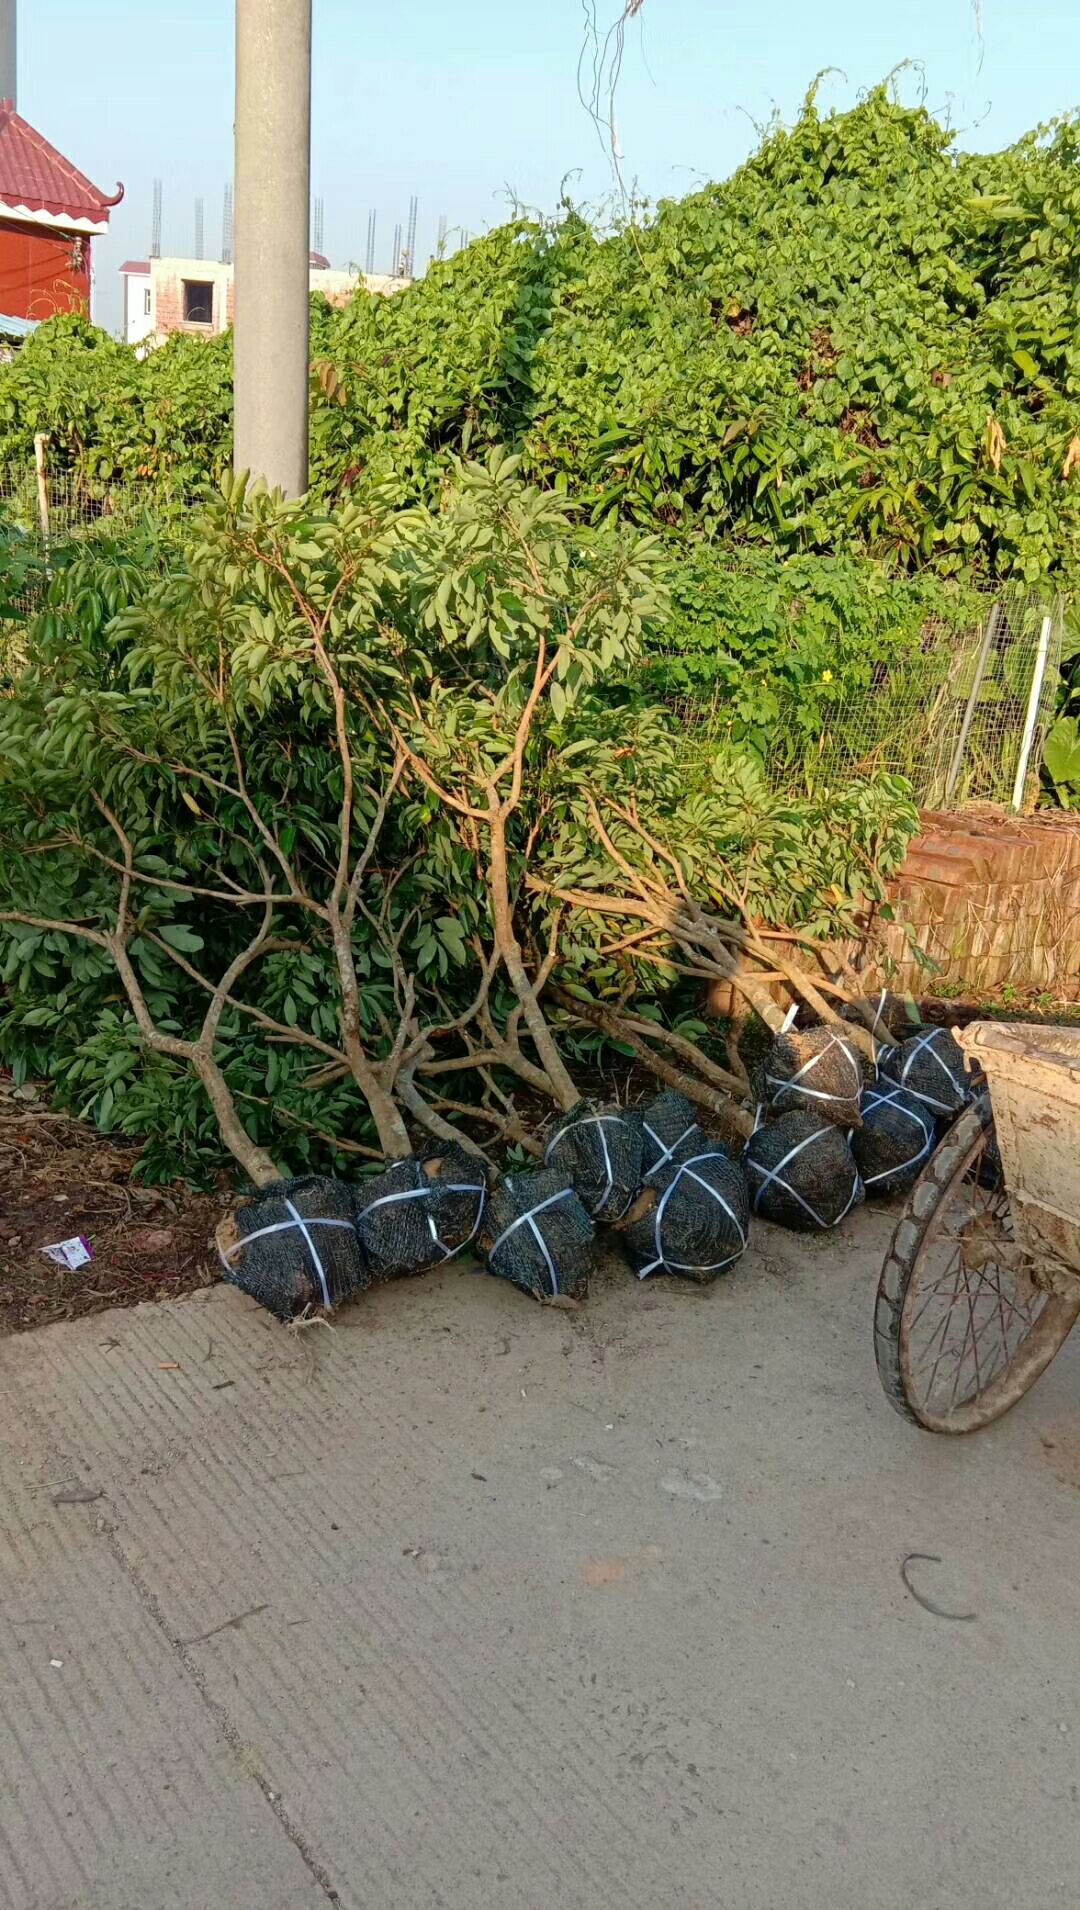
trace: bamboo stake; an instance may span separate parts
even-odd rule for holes
[[[36,434],[34,438],[35,467],[37,483],[38,509],[42,536],[47,544],[51,536],[50,522],[50,509],[48,479],[45,451],[47,440],[46,434]]]

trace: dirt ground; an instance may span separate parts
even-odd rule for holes
[[[0,1079],[0,1335],[147,1300],[177,1298],[217,1278],[211,1237],[224,1205],[220,1196],[196,1193],[182,1184],[147,1188],[131,1178],[139,1153],[138,1144],[103,1135],[87,1125],[49,1110],[44,1089],[14,1089],[9,1080]],[[82,1235],[87,1239],[94,1259],[74,1272],[53,1263],[39,1250],[45,1245]]]

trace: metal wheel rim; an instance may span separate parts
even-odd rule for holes
[[[976,1176],[978,1164],[994,1133],[991,1126],[977,1134],[951,1177],[943,1198],[929,1217],[913,1261],[899,1320],[898,1358],[905,1399],[919,1422],[929,1430],[954,1433],[976,1430],[1001,1415],[1025,1393],[1053,1358],[1080,1310],[1080,1302],[1038,1290],[993,1260],[981,1271],[964,1264],[964,1235],[981,1220],[1001,1229],[1012,1246],[1008,1194],[981,1188]],[[942,1302],[935,1317],[933,1298]]]

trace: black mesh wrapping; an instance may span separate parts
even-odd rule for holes
[[[666,1163],[651,1176],[621,1230],[640,1278],[653,1273],[673,1274],[705,1285],[712,1282],[741,1256],[748,1244],[750,1212],[745,1176],[721,1149],[713,1146],[686,1161]]]
[[[594,1224],[565,1174],[553,1168],[542,1168],[503,1178],[489,1196],[480,1239],[490,1273],[511,1282],[538,1300],[584,1300],[587,1296],[594,1251]]]
[[[754,1214],[799,1232],[825,1231],[838,1224],[864,1196],[852,1149],[841,1129],[810,1114],[793,1111],[759,1128],[746,1144],[742,1157]]]
[[[452,1143],[394,1163],[386,1171],[354,1187],[354,1219],[364,1258],[374,1279],[383,1281],[423,1272],[451,1258],[469,1244],[479,1229],[488,1192],[482,1166],[464,1150]]]
[[[371,1280],[354,1227],[354,1189],[350,1184],[324,1177],[309,1176],[279,1181],[258,1191],[221,1224],[216,1235],[226,1279],[282,1320],[290,1320],[310,1305],[333,1308],[368,1286]]]
[[[883,988],[878,993],[841,1007],[839,1011],[842,1019],[852,1024],[868,1028],[875,1041],[889,1045],[901,1042],[917,1030],[919,1023],[913,1004]]]
[[[851,1148],[868,1198],[891,1195],[909,1189],[930,1156],[937,1140],[934,1113],[905,1090],[884,1081],[864,1092],[862,1107],[862,1127],[851,1136]]]
[[[880,1075],[904,1089],[934,1114],[949,1121],[960,1113],[970,1098],[971,1084],[962,1051],[949,1031],[941,1027],[927,1028],[880,1058]]]
[[[626,1108],[596,1112],[582,1102],[559,1122],[545,1149],[544,1163],[568,1176],[585,1209],[596,1222],[615,1223],[623,1217],[641,1189],[643,1134],[639,1110]]]
[[[639,1109],[643,1135],[642,1180],[648,1178],[660,1167],[707,1151],[710,1145],[708,1138],[697,1123],[691,1103],[681,1092],[669,1089]]]
[[[849,1037],[835,1028],[819,1026],[803,1030],[793,1029],[777,1034],[764,1058],[755,1081],[758,1099],[778,1114],[801,1110],[849,1130],[859,1124],[863,1074],[859,1053]]]

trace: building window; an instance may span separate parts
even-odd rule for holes
[[[143,312],[144,316],[150,316],[151,312],[151,288],[144,288],[143,305]]]
[[[210,326],[213,322],[213,282],[183,280],[183,317],[185,322]]]

